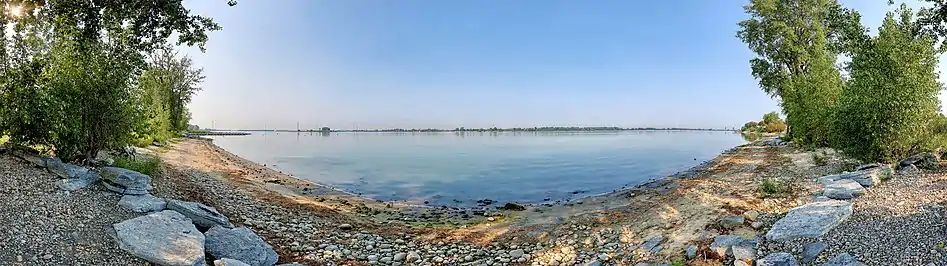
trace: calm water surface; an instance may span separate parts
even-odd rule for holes
[[[630,131],[594,133],[513,133],[332,133],[328,135],[317,133],[257,133],[247,136],[216,137],[215,143],[237,155],[292,175],[381,200],[404,200],[442,205],[473,205],[477,199],[491,199],[501,202],[512,201],[530,203],[604,193],[626,186],[634,185],[681,171],[714,157],[722,151],[744,143],[741,135],[728,132],[660,131]]]

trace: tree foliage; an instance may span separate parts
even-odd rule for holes
[[[752,74],[758,81],[764,92],[778,99],[783,112],[790,127],[789,137],[804,144],[826,145],[830,130],[831,109],[841,93],[843,85],[840,73],[834,66],[838,53],[845,51],[859,41],[857,36],[865,30],[859,23],[860,17],[857,12],[842,8],[835,0],[753,0],[744,9],[751,17],[739,23],[740,29],[736,34],[758,57],[750,61]]]
[[[59,0],[11,0],[0,6],[0,122],[0,135],[9,135],[16,145],[42,145],[50,147],[63,159],[91,158],[100,150],[124,146],[138,136],[155,133],[157,128],[172,131],[186,126],[188,117],[185,106],[203,78],[198,70],[193,69],[189,60],[154,51],[166,51],[170,37],[177,36],[176,44],[195,45],[203,49],[208,33],[221,28],[209,18],[190,14],[180,0],[153,1],[143,0],[107,0],[85,1]],[[165,59],[167,64],[146,59],[149,54]]]
[[[880,160],[893,161],[916,152],[931,135],[931,124],[937,116],[939,108],[938,94],[942,87],[937,75],[938,53],[935,48],[936,39],[932,36],[918,31],[910,9],[903,5],[898,10],[887,14],[877,36],[868,40],[852,59],[851,86],[844,92],[838,109],[837,120],[838,133],[835,142],[837,147],[860,159],[874,161]]]

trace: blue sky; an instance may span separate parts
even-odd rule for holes
[[[734,127],[778,109],[776,102],[760,91],[749,70],[748,60],[755,56],[735,37],[736,23],[746,17],[741,8],[747,2],[734,0],[630,1],[608,0],[591,1],[503,0],[460,1],[409,0],[395,1],[367,0],[315,0],[241,1],[232,9],[222,1],[185,1],[185,5],[196,13],[213,17],[225,30],[212,33],[206,54],[190,48],[184,50],[208,76],[190,107],[193,114],[192,123],[220,128],[295,128],[298,121],[302,128],[330,127],[335,128],[411,128],[498,127],[564,125],[687,127]],[[862,12],[864,24],[876,29],[889,7],[884,0],[854,0],[841,2]]]

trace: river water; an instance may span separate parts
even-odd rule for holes
[[[314,133],[256,132],[247,136],[229,136],[215,137],[215,144],[239,156],[298,177],[381,200],[402,200],[440,205],[471,206],[479,199],[490,199],[500,202],[539,203],[544,201],[579,197],[609,192],[627,186],[632,186],[684,170],[714,157],[723,151],[746,142],[739,134],[727,132],[691,131],[624,131],[620,132],[559,132],[375,133]]]

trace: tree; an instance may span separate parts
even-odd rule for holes
[[[196,45],[202,49],[207,39],[207,32],[221,29],[209,18],[190,14],[179,0],[154,1],[142,0],[112,0],[90,1],[56,0],[21,0],[5,2],[0,13],[0,100],[0,125],[3,133],[12,136],[11,141],[18,145],[43,145],[54,147],[64,159],[94,156],[98,150],[127,145],[130,140],[129,136],[142,120],[143,100],[158,96],[138,93],[137,77],[145,65],[144,56],[166,44],[172,35],[177,35],[177,44]],[[176,112],[178,120],[186,120],[186,108],[167,109]],[[176,88],[185,91],[194,91],[192,86]]]
[[[775,112],[765,113],[762,119],[762,124],[767,124],[782,123],[783,121],[779,116],[777,112]]]
[[[903,4],[898,10],[888,13],[876,37],[870,39],[854,56],[851,63],[851,85],[842,95],[837,116],[836,147],[857,158],[869,161],[894,161],[918,150],[931,132],[930,126],[936,117],[939,109],[938,94],[942,87],[938,80],[937,68],[939,52],[935,48],[937,40],[933,34],[919,31],[910,9]]]
[[[835,0],[753,0],[744,9],[751,17],[739,23],[740,29],[736,34],[758,57],[750,61],[752,74],[759,82],[761,89],[772,97],[779,99],[780,105],[790,127],[789,137],[806,144],[823,146],[827,143],[832,108],[841,92],[843,85],[839,71],[833,66],[838,54],[857,43],[864,31],[859,23],[860,17],[857,12],[842,8]]]
[[[177,132],[187,129],[189,117],[187,105],[195,94],[201,89],[198,85],[206,78],[202,75],[203,69],[195,68],[190,58],[185,56],[178,56],[173,47],[167,46],[157,50],[150,56],[149,65],[141,77],[142,88],[145,93],[157,97],[155,104],[161,104],[151,109],[157,112],[166,112],[166,119],[169,123],[164,132]]]

